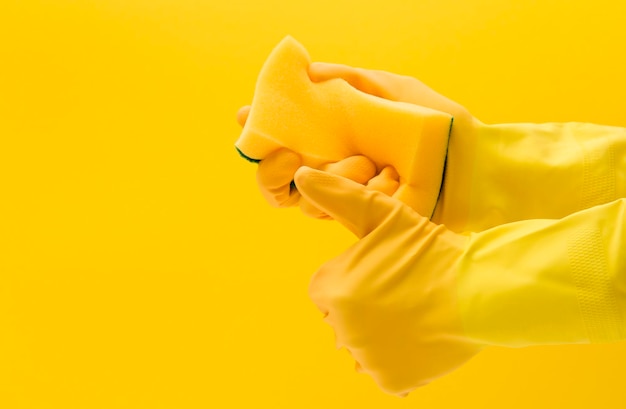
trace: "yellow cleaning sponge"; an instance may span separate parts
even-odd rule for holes
[[[281,148],[292,150],[301,156],[302,164],[315,168],[356,155],[366,156],[376,164],[378,172],[391,165],[399,176],[399,186],[393,196],[403,201],[424,216],[430,217],[435,209],[442,182],[452,116],[442,112],[407,103],[391,101],[361,92],[340,78],[318,83],[312,82],[308,76],[309,56],[306,50],[291,37],[286,37],[273,51],[264,65],[258,79],[250,113],[236,147],[243,156],[257,162]]]

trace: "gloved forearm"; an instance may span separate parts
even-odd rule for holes
[[[494,226],[519,220],[561,218],[577,211],[613,201],[626,196],[626,128],[580,123],[549,123],[545,124],[512,124],[490,125],[478,124],[451,136],[442,193],[433,218],[434,222],[445,224],[454,231],[481,231]]]
[[[559,220],[531,220],[503,225],[472,235],[459,265],[458,282],[459,303],[465,334],[476,341],[491,345],[514,346],[617,341],[625,338],[626,294],[626,198],[584,210]]]

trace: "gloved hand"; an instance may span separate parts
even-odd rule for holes
[[[423,183],[418,195],[398,194],[398,189],[388,189],[393,196],[403,201],[421,213],[457,232],[470,231],[481,231],[494,226],[514,221],[538,218],[561,218],[574,212],[626,196],[626,130],[622,128],[578,123],[552,124],[519,124],[487,125],[482,123],[460,105],[437,93],[416,79],[385,72],[362,69],[337,64],[313,63],[307,67],[307,79],[318,85],[343,81],[357,90],[373,97],[400,104],[415,104],[452,115],[454,120],[449,137],[432,132],[427,142],[437,147],[437,140],[446,144],[447,152],[437,149],[429,150],[429,155],[437,160],[425,161],[423,148],[414,159],[414,171],[433,179]],[[365,136],[375,146],[386,148],[389,131]],[[386,168],[395,169],[398,179],[386,179],[399,185],[406,177],[395,163],[395,153],[391,153]],[[284,100],[277,97],[273,117],[279,117]],[[407,139],[407,143],[414,142],[414,136],[407,132],[393,136]],[[335,134],[317,136],[335,141],[342,141]],[[293,135],[299,135],[299,124],[293,124],[291,131]],[[239,112],[242,118],[247,115],[249,108],[245,107]],[[432,202],[434,207],[433,213],[423,204]],[[274,172],[267,166],[260,174]],[[271,129],[282,122],[278,120],[266,129]],[[405,154],[413,150],[399,148]],[[440,166],[445,160],[445,172]],[[435,175],[442,171],[442,179]],[[355,152],[368,157],[368,153]]]
[[[451,114],[454,121],[449,141],[445,176],[440,199],[432,219],[435,223],[443,223],[454,231],[481,231],[490,227],[514,221],[538,218],[560,218],[580,210],[626,197],[626,132],[624,128],[579,123],[547,124],[513,124],[487,125],[475,118],[461,105],[437,93],[415,78],[379,71],[326,63],[312,63],[309,68],[309,77],[316,82],[342,79],[360,91],[383,98],[420,105]]]
[[[360,240],[343,254],[327,263],[313,276],[310,286],[310,295],[336,333],[337,343],[348,350],[357,362],[357,368],[370,375],[388,393],[403,395],[457,368],[488,345],[518,347],[527,345],[602,342],[624,339],[626,306],[626,258],[624,254],[626,239],[626,199],[588,209],[559,220],[531,220],[498,226],[480,233],[461,235],[433,223],[399,201],[341,177],[304,167],[295,172],[295,182],[301,195],[352,231]]]
[[[302,164],[320,169],[325,165],[356,156],[365,156],[375,165],[375,173],[383,178],[395,175],[393,196],[408,203],[424,214],[431,215],[434,210],[440,191],[452,118],[449,114],[416,105],[386,100],[359,91],[342,80],[313,83],[307,73],[310,60],[304,48],[289,36],[275,48],[263,67],[259,76],[251,109],[239,139],[235,145],[241,155],[252,161],[259,162],[278,150],[287,149],[296,153],[300,158]],[[365,181],[371,179],[371,175],[363,175]]]

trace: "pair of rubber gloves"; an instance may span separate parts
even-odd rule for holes
[[[402,395],[453,370],[489,345],[512,346],[616,341],[625,338],[626,290],[626,146],[626,133],[623,129],[583,124],[515,125],[484,125],[471,116],[463,107],[443,97],[413,78],[331,64],[311,64],[293,44],[283,42],[269,59],[260,76],[249,119],[247,109],[240,110],[239,121],[246,126],[237,147],[246,156],[259,160],[258,182],[268,201],[279,206],[299,204],[310,215],[335,219],[355,233],[360,240],[345,253],[323,266],[311,281],[310,294],[336,332],[338,343],[350,351],[359,369],[371,375],[385,392]],[[409,166],[394,162],[394,150],[404,156],[401,141],[388,144],[389,134],[374,134],[384,129],[414,140],[406,143],[418,161]],[[372,118],[381,109],[391,112],[387,118],[401,121],[365,127],[353,126],[362,111]],[[309,96],[321,93],[321,107],[302,100],[302,93]],[[291,94],[292,85],[298,81],[307,88]],[[415,170],[434,177],[434,182],[415,176]],[[451,132],[445,132],[445,119],[454,117]],[[288,77],[296,62],[299,78]],[[328,138],[333,149],[318,148]],[[307,144],[292,135],[308,136]],[[345,110],[356,100],[357,110]],[[283,85],[275,77],[278,66]],[[360,147],[351,141],[366,140]],[[314,149],[306,147],[313,138]],[[268,94],[274,102],[268,106]]]

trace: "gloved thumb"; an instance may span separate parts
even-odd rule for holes
[[[369,189],[365,186],[348,179],[304,166],[296,171],[294,180],[300,194],[307,199],[315,206],[339,222],[355,234],[359,239],[367,235],[381,225],[395,213],[402,211],[405,206],[399,201],[379,192]]]

